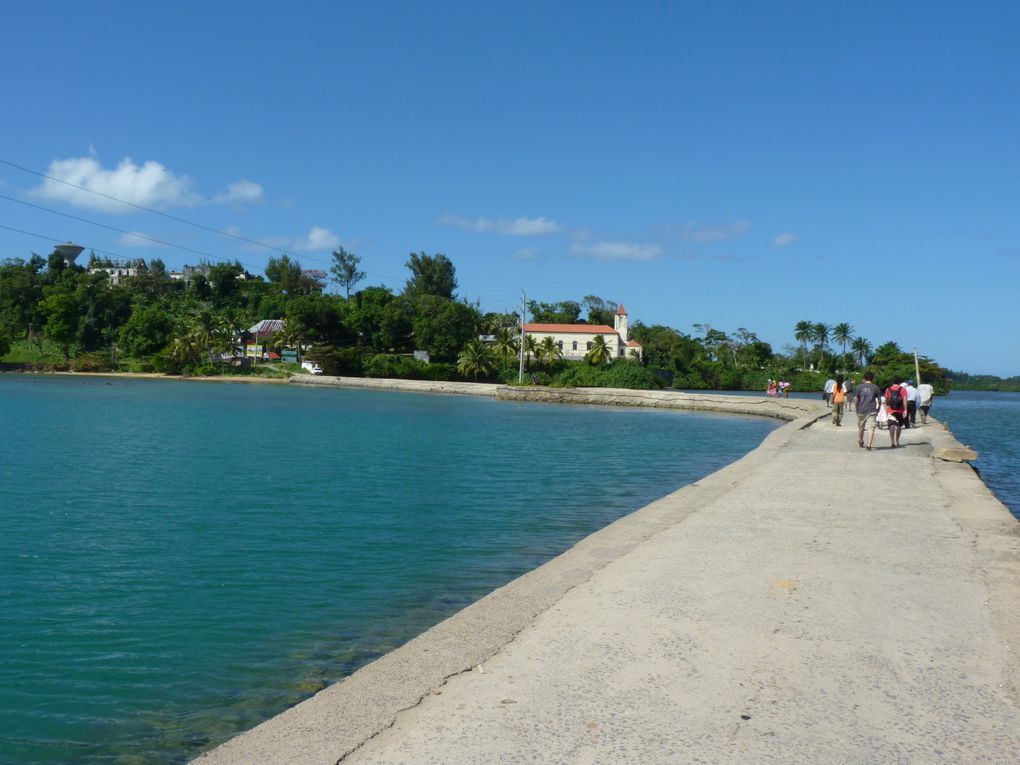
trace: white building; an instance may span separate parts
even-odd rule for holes
[[[545,337],[552,337],[560,348],[564,359],[571,360],[582,360],[597,336],[602,336],[613,358],[625,358],[632,349],[640,356],[643,347],[636,341],[628,339],[628,316],[624,306],[620,305],[614,317],[614,328],[607,325],[576,324],[527,323],[524,327],[525,333],[534,337],[540,344]]]

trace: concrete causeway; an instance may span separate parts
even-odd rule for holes
[[[998,502],[969,465],[932,457],[959,453],[960,444],[938,424],[904,431],[901,449],[889,449],[887,433],[878,432],[874,452],[857,448],[854,414],[834,428],[818,402],[811,413],[781,427],[741,461],[627,516],[321,693],[197,759],[204,765],[241,763],[1017,763],[1020,754],[1020,523]]]

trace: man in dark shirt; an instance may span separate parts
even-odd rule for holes
[[[873,382],[873,373],[869,370],[864,376],[864,382],[854,389],[854,399],[858,422],[858,435],[859,447],[864,447],[864,434],[866,427],[869,431],[867,449],[872,450],[873,443],[877,422],[877,414],[881,390]]]

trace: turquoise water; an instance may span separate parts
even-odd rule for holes
[[[626,513],[729,463],[757,445],[778,423],[759,419],[672,412],[513,404],[486,399],[234,384],[29,377],[0,376],[0,582],[0,763],[180,763],[310,695]]]
[[[1006,392],[955,391],[947,396],[936,397],[930,413],[947,424],[958,440],[969,445],[978,452],[978,460],[973,463],[986,483],[1015,516],[1020,520],[1020,393]]]

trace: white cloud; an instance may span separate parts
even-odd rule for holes
[[[335,249],[340,243],[339,237],[327,228],[312,225],[307,235],[296,238],[277,238],[265,240],[267,244],[284,249],[289,249],[302,252],[309,252]]]
[[[775,248],[784,248],[793,244],[797,241],[798,238],[796,234],[790,233],[782,233],[773,238],[770,245]]]
[[[576,243],[570,246],[570,253],[575,256],[602,261],[650,261],[661,257],[663,250],[659,245],[647,243],[616,241],[603,241],[589,244],[583,243]]]
[[[156,243],[143,237],[147,236],[143,232],[137,231],[132,232],[123,234],[118,238],[118,245],[130,247],[148,247],[155,246]]]
[[[454,215],[443,215],[437,221],[438,225],[450,226],[480,233],[490,233],[502,235],[521,236],[548,235],[560,232],[563,228],[559,223],[542,216],[533,218],[521,217],[512,219],[508,218],[497,218],[493,219],[482,217],[472,219]]]
[[[747,220],[741,220],[732,224],[719,226],[709,226],[694,222],[687,223],[682,233],[682,237],[685,241],[702,242],[710,242],[737,238],[751,229],[751,223]]]
[[[133,208],[114,200],[118,199],[136,205],[161,209],[177,207],[191,207],[208,202],[217,203],[249,203],[263,201],[263,190],[260,184],[243,178],[230,184],[227,189],[208,200],[195,192],[193,180],[185,175],[177,175],[159,162],[150,160],[139,166],[130,157],[126,157],[114,168],[104,168],[96,157],[94,147],[90,145],[89,156],[51,161],[47,173],[52,178],[45,178],[40,186],[32,190],[32,195],[44,199],[65,202],[75,207],[113,213],[131,213]]]
[[[258,183],[245,179],[241,179],[229,185],[227,191],[219,193],[213,198],[213,202],[221,204],[228,203],[248,203],[261,202],[263,199],[263,187]]]
[[[539,252],[532,248],[523,248],[516,250],[513,254],[513,258],[517,260],[533,260],[539,257]]]
[[[51,161],[47,174],[57,179],[141,206],[161,208],[191,206],[199,203],[202,199],[193,192],[191,178],[176,175],[161,164],[150,160],[139,166],[130,157],[124,158],[116,168],[105,169],[93,156]],[[66,202],[76,207],[116,213],[131,213],[131,208],[116,201],[72,187],[46,177],[41,186],[33,190],[34,195],[41,198]]]

